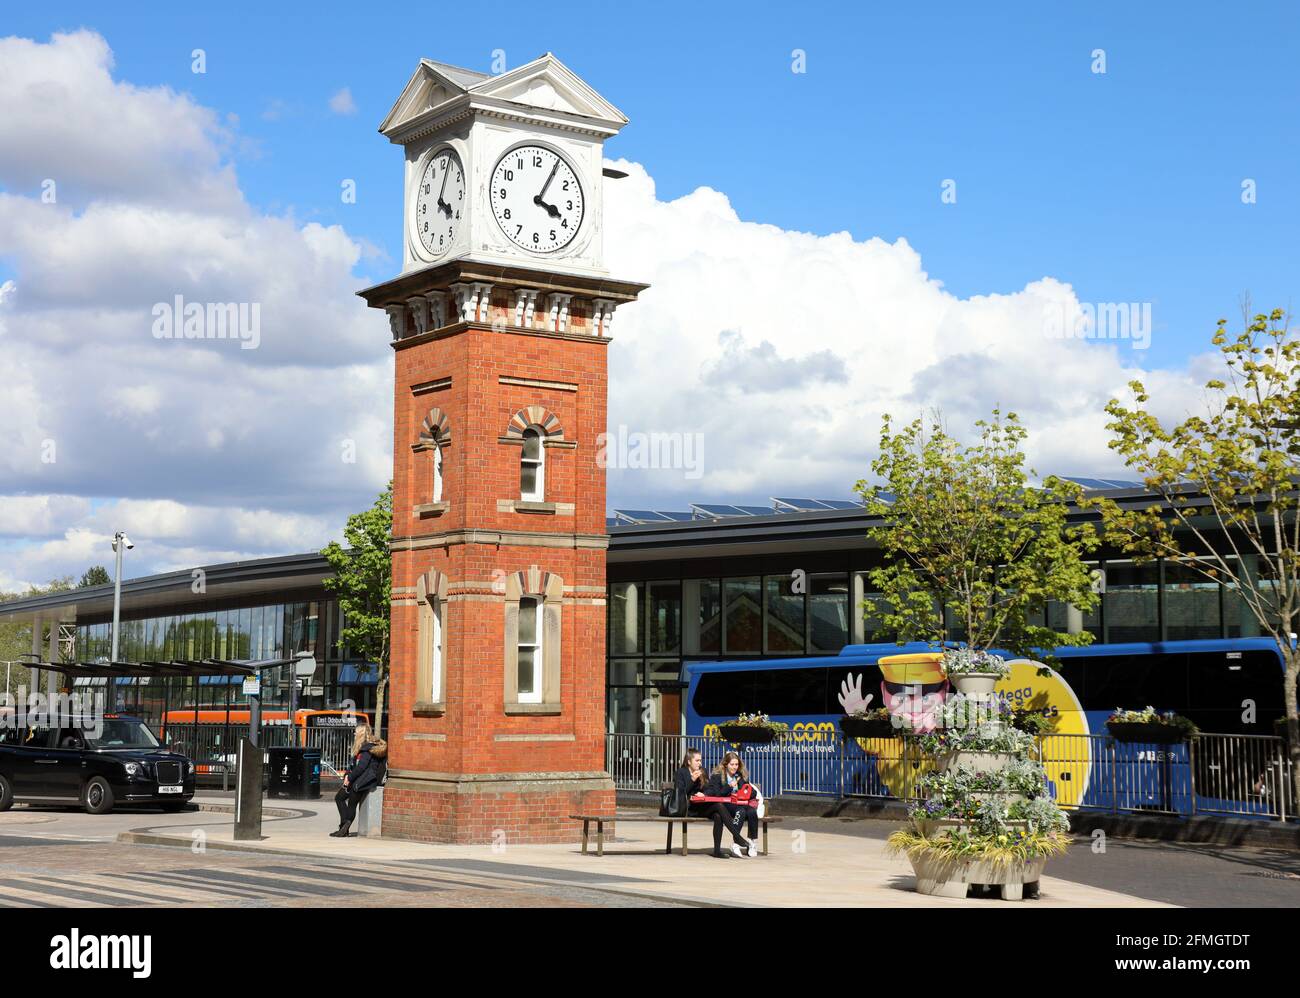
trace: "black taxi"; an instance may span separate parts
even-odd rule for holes
[[[0,726],[0,812],[9,809],[15,801],[40,805],[74,804],[93,814],[107,813],[117,805],[155,805],[166,811],[179,811],[187,805],[195,793],[195,770],[191,760],[162,746],[143,719],[115,714],[92,718],[61,718],[57,722],[9,723]]]

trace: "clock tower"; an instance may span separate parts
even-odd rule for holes
[[[603,142],[627,124],[624,116],[550,54],[496,77],[422,60],[379,130],[406,151],[402,274],[359,294],[389,316],[395,359],[389,778],[384,800],[383,835],[442,842],[503,843],[574,839],[573,812],[613,814],[615,788],[605,768],[605,474],[597,459],[597,438],[606,428],[608,346],[616,308],[635,299],[646,285],[611,278],[602,266]]]

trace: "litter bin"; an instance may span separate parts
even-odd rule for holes
[[[291,747],[273,747],[268,749],[268,797],[302,800],[320,799],[321,750],[313,748]]]

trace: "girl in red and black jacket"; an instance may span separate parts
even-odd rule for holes
[[[729,750],[723,757],[722,761],[714,771],[705,790],[705,796],[748,798],[754,792],[744,765],[738,753]],[[758,835],[758,823],[757,809],[747,803],[722,803],[721,807],[726,811],[735,842],[732,848],[732,855],[752,857],[757,856],[757,848],[753,841]],[[746,840],[740,833],[741,824],[747,824],[750,841]]]

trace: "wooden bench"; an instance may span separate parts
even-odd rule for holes
[[[711,817],[668,817],[655,814],[619,814],[614,816],[574,814],[569,817],[583,822],[581,854],[588,854],[590,824],[594,822],[596,826],[596,856],[603,856],[604,838],[604,826],[606,822],[615,824],[631,822],[650,823],[663,823],[667,824],[666,854],[672,854],[673,825],[678,822],[682,825],[680,855],[688,856],[688,825],[694,823],[714,824]],[[768,856],[768,827],[770,823],[782,821],[780,817],[765,816],[758,819],[761,827],[761,855]]]

